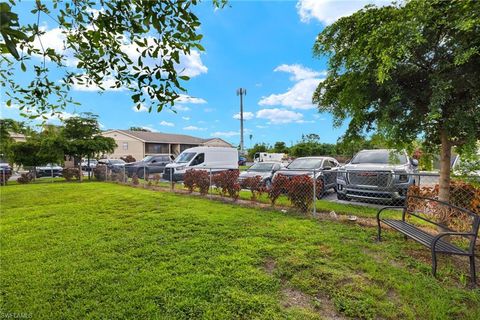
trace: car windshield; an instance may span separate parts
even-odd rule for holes
[[[113,159],[115,160],[110,160],[110,163],[114,165],[117,164],[124,164],[126,163],[122,160]]]
[[[321,166],[322,160],[320,159],[296,159],[287,166],[288,169],[313,169],[318,168]]]
[[[185,153],[181,153],[175,160],[176,163],[187,163],[191,161],[196,154],[195,152],[183,152]]]
[[[147,156],[143,158],[142,161],[142,162],[146,162],[150,161],[153,157],[154,156]]]
[[[260,171],[265,172],[272,171],[273,165],[275,164],[267,163],[255,163],[247,170],[250,171]]]
[[[366,163],[383,164],[403,164],[408,162],[406,155],[398,152],[386,150],[370,150],[368,151],[364,151],[360,152],[352,159],[351,163],[354,164]]]

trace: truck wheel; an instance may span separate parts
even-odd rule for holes
[[[144,172],[143,168],[141,168],[137,170],[137,177],[141,179],[145,178],[144,177]]]

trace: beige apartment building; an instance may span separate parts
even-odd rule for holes
[[[205,139],[186,135],[155,132],[150,132],[123,130],[110,130],[102,133],[103,136],[112,138],[116,141],[117,146],[112,154],[107,157],[116,159],[130,155],[134,157],[137,161],[143,159],[146,155],[165,154],[171,154],[176,156],[184,150],[192,147],[201,146],[224,147],[232,147],[232,145],[222,139],[218,138]]]

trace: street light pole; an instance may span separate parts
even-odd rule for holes
[[[242,88],[238,88],[240,89],[237,89],[237,96],[240,96],[240,142],[240,152],[243,156],[244,152],[244,131],[243,124],[244,126],[243,113],[243,96],[246,95],[246,89]]]

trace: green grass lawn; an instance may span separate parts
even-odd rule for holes
[[[430,275],[430,258],[427,250],[396,233],[387,232],[383,243],[374,242],[376,229],[332,221],[317,221],[298,216],[235,206],[196,197],[147,190],[114,184],[92,182],[13,185],[1,188],[0,241],[0,316],[25,314],[35,319],[77,319],[82,318],[134,319],[319,319],[333,317],[403,319],[480,319],[480,291],[465,289],[467,264],[463,263],[457,268],[458,260],[444,257],[439,260],[439,275],[437,280]]]

